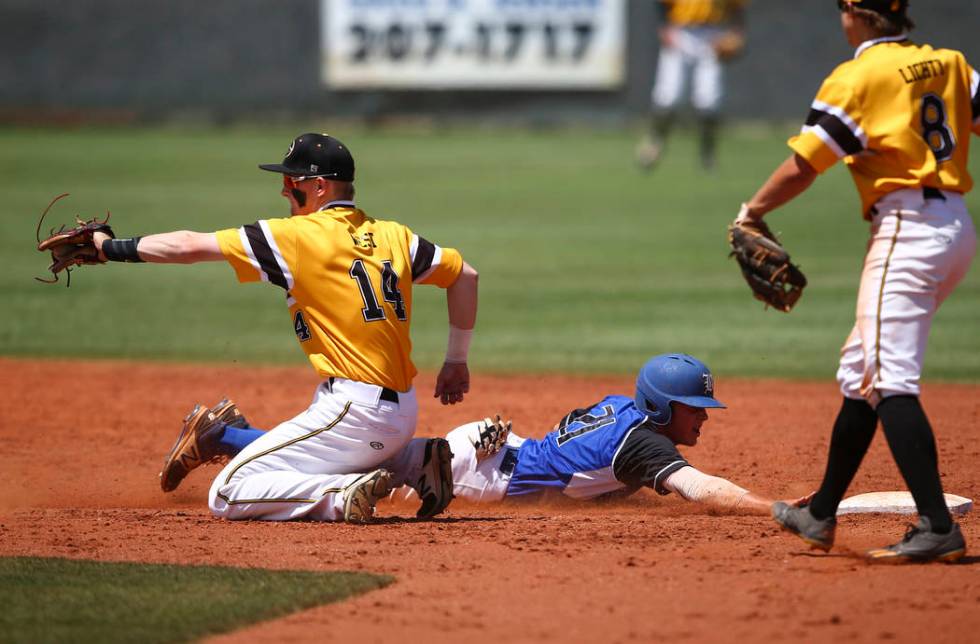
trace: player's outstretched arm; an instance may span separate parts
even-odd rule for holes
[[[767,213],[790,201],[806,190],[813,182],[818,174],[809,162],[798,154],[794,153],[790,156],[778,167],[750,200],[744,204],[742,211],[739,215],[739,219],[759,220]]]
[[[131,243],[133,249],[128,252],[137,252],[138,261],[156,263],[176,263],[187,264],[208,261],[224,260],[215,233],[201,233],[189,231],[176,231],[172,232],[150,235],[129,240],[114,240],[114,244]],[[107,259],[103,249],[103,243],[112,238],[101,233],[97,233],[93,241],[102,259]]]
[[[680,468],[664,481],[665,488],[676,493],[686,500],[702,503],[714,509],[730,513],[768,515],[774,501],[744,489],[726,479],[706,474],[690,466]]]
[[[449,336],[446,357],[437,379],[434,396],[441,399],[442,404],[454,404],[462,401],[464,396],[469,390],[469,373],[467,364],[470,341],[476,320],[478,296],[478,272],[464,261],[462,271],[454,283],[447,288],[447,300],[449,319]]]

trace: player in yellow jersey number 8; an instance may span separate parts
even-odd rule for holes
[[[816,177],[841,159],[850,169],[871,234],[860,283],[855,323],[842,349],[837,378],[844,398],[833,429],[825,478],[808,507],[796,508],[777,503],[772,510],[776,522],[814,546],[828,551],[833,546],[836,510],[870,445],[879,419],[893,456],[915,500],[921,521],[898,543],[867,553],[871,561],[952,561],[965,554],[965,540],[945,506],[933,431],[918,398],[926,343],[934,313],[967,272],[976,250],[976,233],[962,196],[973,187],[967,167],[970,132],[980,135],[980,77],[960,52],[912,42],[907,34],[914,26],[907,13],[907,0],[838,0],[842,30],[855,50],[854,58],[838,66],[823,82],[800,134],[788,141],[793,153],[742,208],[735,222],[753,222],[802,193]]]

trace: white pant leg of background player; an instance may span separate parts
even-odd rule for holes
[[[417,406],[414,391],[399,395],[400,404],[375,400],[352,400],[351,392],[336,384],[332,394],[323,384],[316,390],[313,402],[308,409],[294,418],[281,424],[248,446],[223,469],[212,485],[209,496],[209,506],[215,516],[230,519],[288,520],[303,517],[327,521],[342,521],[344,500],[341,492],[362,473],[374,470],[404,447],[416,430]]]
[[[712,45],[713,40],[719,33],[717,29],[704,29],[698,41],[698,50],[695,59],[692,80],[691,102],[696,111],[703,114],[717,114],[720,110],[723,91],[723,68]]]
[[[654,85],[651,92],[651,100],[655,109],[661,111],[674,108],[679,101],[683,92],[686,78],[685,67],[685,56],[679,48],[665,46],[660,49]]]
[[[877,206],[879,213],[872,222],[872,238],[866,258],[859,292],[856,324],[843,348],[838,376],[842,393],[849,398],[867,397],[874,406],[881,396],[900,394],[918,395],[925,349],[933,317],[939,306],[966,274],[976,250],[976,238],[973,223],[960,196],[946,192],[946,201],[935,199],[923,200],[920,191],[903,189],[881,200]]]

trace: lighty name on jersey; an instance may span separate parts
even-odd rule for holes
[[[944,75],[946,72],[944,64],[939,60],[928,60],[912,64],[898,70],[904,81],[908,84],[918,81]]]
[[[377,248],[373,238],[373,232],[367,232],[360,235],[351,234],[351,238],[355,247],[366,248]]]

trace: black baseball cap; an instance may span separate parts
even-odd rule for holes
[[[908,0],[838,0],[838,8],[843,9],[847,4],[855,8],[865,9],[883,14],[895,14],[900,13],[906,10],[908,5]]]
[[[281,164],[260,164],[258,167],[264,170],[297,176],[315,176],[349,182],[353,182],[355,168],[352,156],[348,148],[336,138],[325,134],[306,133],[294,138]]]

